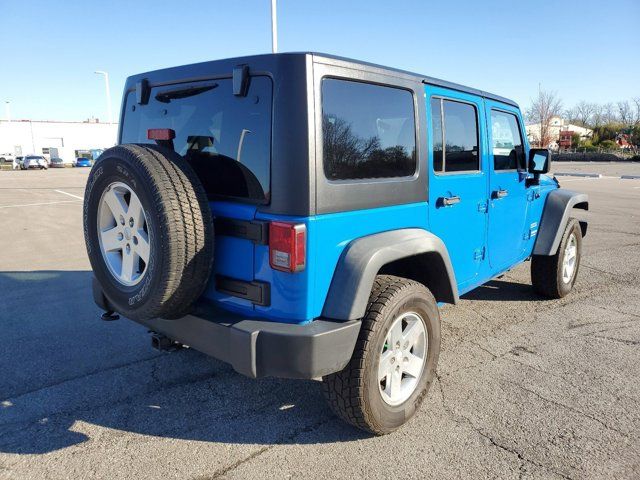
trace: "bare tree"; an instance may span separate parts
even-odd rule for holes
[[[605,123],[605,110],[603,105],[595,103],[593,111],[591,118],[591,126],[593,129],[597,129]]]
[[[574,107],[568,109],[564,111],[563,115],[565,119],[569,121],[571,123],[575,123],[579,121],[579,115],[577,111],[577,109],[574,105]]]
[[[633,123],[635,125],[640,125],[640,97],[634,97],[632,100],[635,111],[634,110]]]
[[[576,120],[584,127],[591,125],[592,118],[595,108],[595,104],[582,101],[575,106]]]
[[[526,112],[527,117],[532,123],[539,124],[539,138],[537,139],[538,145],[543,147],[549,145],[552,140],[550,132],[550,124],[552,117],[559,116],[562,111],[562,103],[556,92],[550,91],[539,90],[538,95],[532,102],[530,107]]]
[[[630,103],[626,100],[617,102],[619,117],[620,122],[626,125],[631,125],[633,117],[633,112]]]
[[[618,121],[617,111],[613,104],[609,102],[602,106],[602,116],[603,124],[614,123]]]

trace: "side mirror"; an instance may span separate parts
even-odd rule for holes
[[[547,149],[539,149],[530,149],[529,154],[528,168],[528,172],[536,175],[548,173],[550,169],[551,156],[551,152]]]

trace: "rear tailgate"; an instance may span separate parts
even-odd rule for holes
[[[261,285],[254,285],[254,259],[256,242],[249,237],[237,234],[244,228],[252,225],[258,205],[268,204],[270,196],[272,81],[267,75],[250,77],[246,95],[234,95],[232,77],[169,84],[151,85],[146,95],[146,103],[141,103],[135,91],[128,92],[123,109],[123,123],[121,129],[121,143],[155,143],[148,137],[159,138],[148,130],[167,131],[167,135],[156,142],[181,154],[195,170],[208,195],[216,228],[214,260],[214,272],[204,295],[230,308],[246,312],[261,304]]]

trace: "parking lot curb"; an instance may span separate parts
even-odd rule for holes
[[[596,173],[578,173],[562,172],[558,172],[553,174],[556,176],[572,176],[583,177],[598,178],[602,178],[602,174]]]

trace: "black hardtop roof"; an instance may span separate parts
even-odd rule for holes
[[[358,70],[370,71],[376,73],[420,81],[423,83],[472,94],[503,103],[518,107],[516,101],[481,90],[421,74],[358,60],[316,52],[285,52],[287,53],[264,54],[215,60],[193,64],[167,68],[134,75],[127,79],[127,84],[130,89],[135,82],[148,76],[164,78],[168,78],[186,69],[193,70],[195,74],[208,70],[215,65],[216,69],[223,68],[231,73],[233,66],[240,64],[246,64],[251,68],[252,63],[262,64],[277,57],[312,56],[314,62],[341,66]]]
[[[517,103],[510,99],[481,90],[429,76],[417,73],[363,61],[362,61],[328,54],[313,52],[309,53],[314,56],[314,60],[324,64],[324,59],[328,60],[328,63],[340,63],[349,64],[354,68],[358,68],[366,70],[376,70],[397,76],[410,77],[431,85],[438,86],[491,99],[517,107]]]

